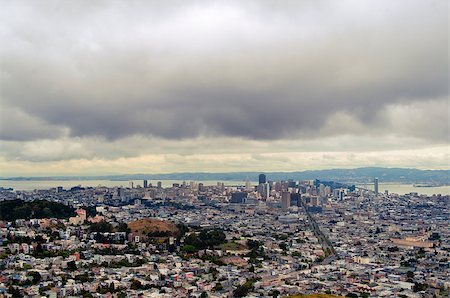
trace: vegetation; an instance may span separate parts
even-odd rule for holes
[[[330,294],[298,294],[296,295],[288,296],[288,298],[339,298],[343,296],[338,296]]]
[[[190,245],[194,247],[198,250],[210,248],[211,249],[226,242],[226,237],[225,233],[221,230],[217,229],[212,229],[210,230],[202,230],[199,234],[193,233],[186,237],[185,241],[185,245]]]
[[[247,280],[244,284],[237,287],[233,292],[233,297],[243,297],[247,296],[247,294],[253,290],[254,286],[253,287],[255,280]]]
[[[108,232],[113,232],[113,226],[109,223],[104,220],[101,221],[96,223],[92,223],[89,228],[89,231],[92,232],[99,232],[103,233]]]
[[[170,237],[168,236],[178,237],[181,233],[178,227],[173,222],[153,219],[148,218],[144,218],[128,223],[129,231],[133,233],[142,237],[147,237],[151,238],[156,237]]]
[[[39,200],[28,202],[18,199],[16,200],[8,200],[0,202],[0,220],[13,221],[20,219],[45,218],[68,218],[74,215],[74,208],[70,207],[60,203],[47,201],[48,200]]]
[[[249,262],[253,264],[257,264],[260,263],[259,258],[267,259],[267,255],[265,254],[264,249],[261,242],[250,239],[247,242],[247,246],[250,250],[250,251],[246,256],[250,258]]]
[[[224,251],[228,250],[233,251],[237,251],[244,250],[245,248],[245,246],[241,244],[234,242],[226,242],[228,243],[224,243],[218,246],[218,248]]]
[[[138,259],[131,263],[126,259],[123,259],[116,262],[111,262],[109,263],[105,262],[100,265],[103,267],[108,268],[112,268],[131,267],[138,267],[146,263],[147,261],[144,259]]]
[[[65,258],[66,258],[73,253],[74,253],[74,251],[64,250],[57,250],[53,251],[44,249],[40,243],[38,244],[37,245],[35,251],[34,249],[33,256],[36,258],[44,258],[61,256]]]

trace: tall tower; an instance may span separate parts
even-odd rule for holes
[[[264,186],[263,197],[266,202],[269,198],[270,194],[270,187],[269,183],[264,183],[263,186]]]
[[[266,175],[264,174],[260,174],[259,177],[259,184],[263,184],[266,183]]]
[[[144,188],[148,188],[148,181],[147,180],[143,180],[143,186]]]
[[[281,202],[282,208],[283,211],[287,211],[289,209],[290,205],[290,193],[286,191],[282,192]]]
[[[374,181],[374,189],[375,195],[378,195],[379,191],[378,182],[378,178],[375,178]]]

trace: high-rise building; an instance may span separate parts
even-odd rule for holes
[[[301,194],[299,193],[292,193],[290,196],[290,204],[291,206],[295,206],[300,207],[301,205]]]
[[[287,211],[289,209],[290,205],[290,193],[286,191],[284,191],[283,193],[282,191],[281,203],[282,209],[283,211]]]
[[[120,187],[118,187],[117,190],[117,197],[121,198],[121,199],[125,197],[124,193],[124,189]]]
[[[325,189],[325,195],[326,197],[330,196],[331,192],[331,187],[330,186],[326,186]]]
[[[266,175],[264,174],[260,174],[259,177],[259,184],[267,183],[266,182]]]
[[[133,181],[131,181],[129,182],[129,186],[132,190],[134,188],[134,184]]]
[[[374,181],[374,191],[375,195],[378,195],[379,191],[378,186],[378,178],[375,178]]]
[[[143,186],[144,188],[148,188],[148,181],[147,180],[143,180]]]
[[[247,179],[245,182],[245,187],[246,191],[251,191],[251,184],[249,180]]]
[[[157,183],[157,188],[160,188],[158,189],[162,188],[162,183],[163,182],[159,181]]]
[[[319,196],[324,197],[325,195],[325,185],[321,183],[319,185]]]
[[[247,197],[247,193],[245,192],[235,192],[231,194],[230,203],[245,203]]]
[[[269,198],[270,194],[270,187],[269,183],[265,183],[264,186],[264,199],[266,202]]]
[[[343,189],[334,189],[333,193],[333,197],[338,201],[343,201],[345,193],[345,190]]]

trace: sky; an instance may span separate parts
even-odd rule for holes
[[[266,0],[214,1],[0,1],[0,176],[92,175],[136,173],[263,171],[298,171],[311,169],[350,168],[370,166],[450,169],[449,114],[448,2],[444,0],[414,0],[270,1]]]

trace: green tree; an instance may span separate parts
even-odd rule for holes
[[[278,296],[281,294],[280,291],[276,290],[272,290],[269,294],[269,296],[270,296],[274,298],[280,297]]]
[[[141,289],[142,287],[142,285],[140,281],[135,279],[134,278],[131,282],[131,289],[136,290]]]
[[[71,262],[67,262],[67,269],[70,271],[76,271],[77,269],[77,267],[75,261],[69,261]]]
[[[8,293],[12,295],[13,298],[19,298],[23,297],[19,288],[18,287],[10,286],[8,289]]]
[[[191,245],[185,245],[181,247],[181,250],[187,253],[195,253],[197,250],[195,246]]]
[[[109,223],[104,220],[101,221],[97,223],[92,223],[89,228],[89,231],[92,232],[99,232],[103,233],[108,232],[113,232],[113,226]]]
[[[233,297],[245,297],[253,288],[253,282],[251,281],[247,281],[242,285],[238,286],[233,292]]]
[[[32,277],[32,283],[34,284],[38,284],[41,280],[41,276],[39,272],[35,271],[29,271],[27,275]]]
[[[223,287],[221,283],[219,282],[217,283],[216,283],[215,287],[212,289],[215,291],[219,291],[223,290]]]

